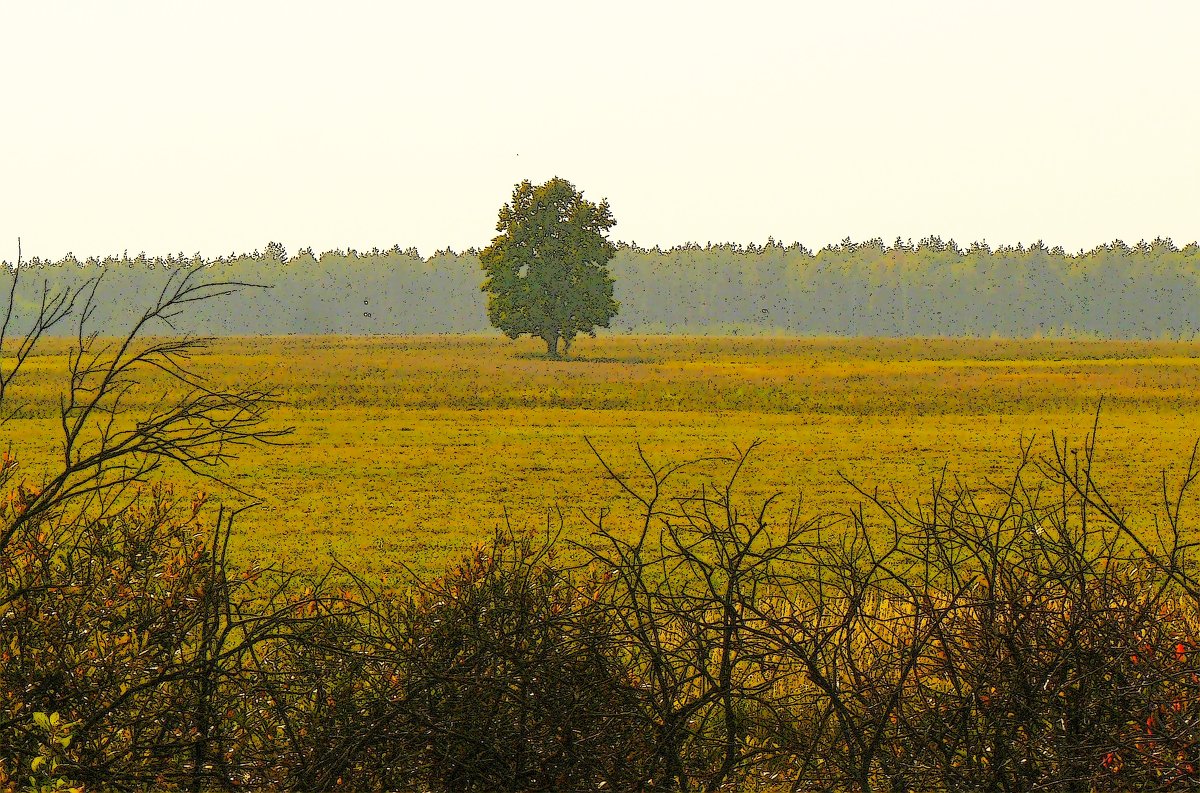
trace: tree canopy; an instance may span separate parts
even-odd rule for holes
[[[491,323],[511,338],[526,334],[545,340],[549,357],[558,357],[560,339],[566,353],[575,337],[582,332],[595,336],[596,327],[608,327],[620,306],[613,298],[613,281],[606,266],[617,250],[605,235],[615,224],[606,199],[597,204],[585,200],[580,192],[566,179],[556,177],[536,187],[527,179],[515,187],[511,202],[501,208],[496,229],[501,233],[480,254],[481,265],[488,275],[481,289],[488,294],[488,316]]]

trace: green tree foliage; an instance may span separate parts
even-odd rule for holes
[[[606,264],[615,255],[615,247],[603,236],[615,223],[606,200],[597,205],[584,199],[570,182],[557,177],[535,188],[527,179],[516,186],[510,203],[501,208],[497,228],[500,233],[480,255],[481,264],[488,276],[481,289],[488,293],[488,317],[492,324],[513,339],[525,333],[545,340],[549,357],[557,358],[560,338],[566,352],[580,331],[594,335],[596,327],[607,327],[620,306],[613,298],[613,283]]]

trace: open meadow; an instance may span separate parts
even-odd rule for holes
[[[1090,430],[1100,398],[1099,478],[1138,524],[1146,526],[1161,494],[1163,468],[1181,474],[1200,431],[1200,344],[1159,342],[622,337],[581,338],[565,361],[544,359],[540,340],[513,342],[498,336],[222,338],[191,361],[194,369],[220,384],[261,383],[278,391],[282,402],[272,423],[295,428],[287,446],[243,449],[225,477],[262,502],[238,518],[233,539],[234,557],[316,571],[332,554],[371,577],[387,572],[397,559],[428,573],[508,519],[514,527],[546,527],[549,514],[561,508],[565,538],[587,540],[586,515],[617,505],[612,520],[631,520],[632,509],[586,444],[590,442],[617,471],[647,482],[636,456],[639,443],[650,461],[661,464],[734,453],[734,446],[764,440],[738,481],[747,508],[778,491],[805,514],[844,512],[860,500],[842,476],[869,490],[877,487],[908,503],[927,492],[943,467],[972,485],[1012,476],[1022,438],[1034,437],[1034,455],[1051,453],[1051,430],[1077,448]],[[2,432],[32,483],[57,448],[57,398],[65,383],[67,341],[49,339],[30,360],[10,403],[23,406]],[[133,412],[162,400],[165,380],[151,369],[127,398]],[[247,500],[174,471],[166,474],[186,490],[203,489],[233,505]],[[679,496],[727,470],[708,466],[680,479]]]

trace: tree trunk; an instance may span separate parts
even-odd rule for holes
[[[560,357],[558,352],[559,334],[557,333],[548,333],[542,337],[547,346],[547,356],[552,359],[557,359]]]

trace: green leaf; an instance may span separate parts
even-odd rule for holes
[[[35,712],[33,717],[35,725],[44,730],[50,730],[51,723],[46,713],[42,712]]]
[[[39,756],[34,758],[31,762],[31,770],[36,773],[46,762],[46,756]]]

